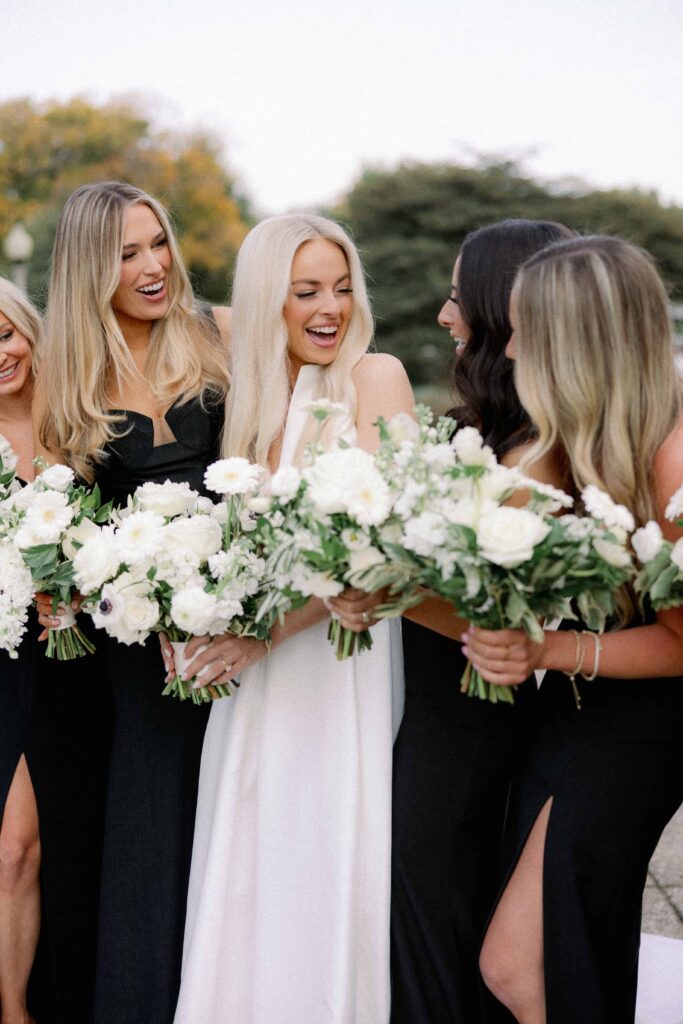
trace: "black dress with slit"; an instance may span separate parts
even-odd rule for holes
[[[165,672],[156,635],[144,645],[127,646],[111,640],[108,645],[108,674],[114,702],[113,738],[107,800],[97,959],[94,1024],[172,1024],[179,986],[184,925],[201,751],[209,707],[190,705],[162,695]],[[199,399],[172,406],[164,419],[175,440],[154,446],[154,421],[137,412],[125,412],[126,423],[109,447],[109,458],[96,472],[104,499],[123,504],[136,487],[147,481],[187,482],[202,494],[205,468],[219,456],[219,439],[223,421],[222,407],[206,398],[204,407]]]
[[[483,930],[498,888],[500,849],[509,784],[524,751],[535,703],[535,685],[531,681],[517,688],[515,705],[492,704],[460,693],[459,681],[466,664],[459,643],[404,619],[403,634],[406,688],[405,714],[394,747],[391,949],[392,983],[391,1024],[476,1024],[482,1020],[482,989],[477,962]]]
[[[560,672],[547,672],[539,693],[537,731],[512,792],[505,839],[505,881],[509,878],[542,806],[552,799],[545,844],[543,878],[543,930],[547,1024],[628,1024],[634,1021],[642,898],[648,864],[663,830],[683,799],[683,777],[680,754],[683,731],[683,678],[613,679],[599,677],[589,682],[578,678],[582,707],[578,711],[569,679]],[[513,1022],[514,1018],[490,996],[489,1022]]]

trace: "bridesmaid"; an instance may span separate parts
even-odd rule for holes
[[[156,200],[131,185],[107,182],[78,188],[66,203],[56,232],[46,320],[46,350],[36,388],[35,419],[39,449],[48,459],[68,462],[85,481],[99,483],[104,498],[123,504],[135,488],[147,480],[186,481],[201,492],[205,467],[217,457],[228,379],[226,346],[227,310],[213,310],[215,318],[195,311],[188,277],[166,212]],[[114,701],[113,734],[106,811],[94,1019],[97,1024],[167,1024],[172,1020],[179,982],[182,941],[201,748],[208,708],[184,705],[161,696],[165,672],[156,637],[144,647],[119,645],[100,637],[99,644],[108,651],[108,680]],[[42,623],[55,624],[43,614]]]
[[[27,1024],[32,1020],[27,1009],[27,985],[34,959],[40,927],[40,845],[37,808],[30,768],[29,740],[32,705],[31,634],[27,633],[20,647],[18,660],[11,660],[5,652],[0,652],[0,1021],[4,1024]],[[33,479],[33,445],[31,423],[34,348],[39,343],[41,327],[39,315],[18,288],[0,278],[0,434],[8,441],[18,458],[17,476],[27,482]]]
[[[485,922],[495,894],[499,847],[509,782],[526,737],[534,687],[530,683],[518,691],[515,705],[495,705],[461,694],[458,681],[466,665],[457,641],[465,626],[447,602],[430,598],[411,611],[402,625],[407,694],[405,712],[394,750],[392,920],[392,1023],[407,1024],[420,1020],[443,1024],[476,1024],[481,1018],[477,957]],[[459,405],[452,412],[459,424],[476,426],[504,465],[515,465],[527,451],[534,435],[531,424],[516,395],[512,364],[504,354],[511,332],[508,316],[509,295],[516,270],[528,256],[556,240],[572,236],[564,226],[544,221],[509,220],[477,230],[466,238],[454,267],[451,292],[439,314],[438,323],[448,330],[457,347],[454,384]],[[535,466],[536,473],[557,484],[558,478],[546,461]]]
[[[548,632],[538,645],[521,632],[469,630],[465,649],[488,680],[503,685],[518,683],[536,668],[548,669],[539,694],[539,730],[514,789],[507,831],[507,880],[487,932],[481,956],[483,978],[499,1001],[490,1019],[533,1024],[628,1024],[634,1020],[641,904],[648,863],[661,832],[681,802],[680,744],[683,722],[683,609],[675,608],[642,619],[628,590],[621,594],[619,622],[600,639],[592,633]],[[517,278],[510,306],[514,331],[507,353],[516,360],[516,380],[521,400],[539,432],[531,457],[551,456],[577,493],[590,482],[632,510],[638,526],[655,516],[666,536],[675,541],[683,531],[663,518],[667,501],[683,479],[683,426],[680,387],[674,364],[671,327],[666,293],[648,254],[619,239],[597,236],[558,243],[527,261]],[[577,709],[568,675],[580,676],[582,710]]]

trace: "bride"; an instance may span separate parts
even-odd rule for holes
[[[224,637],[195,639],[191,652],[208,643],[187,671],[189,676],[203,669],[202,682],[223,681],[240,672],[240,691],[213,704],[203,752],[186,925],[182,980],[174,1024],[383,1024],[389,1018],[389,936],[391,752],[402,704],[402,664],[396,623],[374,625],[372,650],[338,663],[327,639],[327,612],[320,602],[312,601],[275,631],[270,654],[259,641]],[[373,326],[361,265],[353,243],[336,223],[310,214],[270,217],[250,232],[238,256],[233,293],[232,383],[226,413],[224,452],[267,464],[271,469],[301,461],[305,444],[314,436],[315,422],[304,406],[318,396],[345,403],[349,414],[327,422],[328,446],[339,437],[372,451],[379,443],[375,419],[413,410],[413,396],[403,366],[390,355],[368,354]]]

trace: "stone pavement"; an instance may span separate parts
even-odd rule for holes
[[[674,817],[663,834],[650,864],[643,905],[642,932],[683,939],[683,806]]]

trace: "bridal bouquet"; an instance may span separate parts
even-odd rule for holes
[[[683,604],[683,537],[674,543],[664,539],[661,529],[656,521],[650,521],[638,530],[632,536],[632,545],[641,566],[633,585],[643,601],[646,597],[655,611],[678,606]],[[665,513],[666,518],[683,526],[683,484],[669,500]]]
[[[3,499],[0,515],[0,531],[5,539],[12,542],[21,555],[23,562],[31,574],[33,590],[46,593],[52,597],[53,613],[61,602],[68,609],[60,618],[60,625],[48,631],[46,655],[61,660],[68,660],[94,652],[94,647],[78,627],[70,604],[75,592],[73,562],[78,548],[91,533],[97,531],[97,524],[109,518],[110,505],[102,505],[97,485],[91,490],[75,482],[73,470],[63,465],[53,465],[46,468],[33,482]]]
[[[557,489],[526,478],[517,470],[502,466],[474,428],[455,429],[454,421],[444,416],[433,426],[429,411],[419,410],[419,428],[411,436],[397,437],[396,424],[382,424],[384,472],[399,494],[393,505],[400,527],[388,550],[412,562],[414,576],[427,590],[451,602],[461,616],[486,629],[523,628],[534,640],[542,639],[541,619],[559,617],[575,620],[574,603],[590,629],[601,629],[614,607],[615,594],[633,572],[626,543],[634,522],[630,513],[596,488],[586,488],[582,496],[587,515],[555,514],[572,505],[572,498]],[[510,688],[487,684],[469,662],[461,681],[463,692],[496,702],[515,700]],[[519,489],[531,495],[523,508],[504,504]]]
[[[301,606],[311,597],[326,599],[352,585],[373,592],[406,580],[404,567],[400,560],[388,557],[383,548],[381,538],[392,513],[392,494],[371,454],[340,441],[336,448],[324,452],[319,443],[320,428],[327,418],[345,411],[344,407],[321,399],[307,406],[319,424],[318,437],[307,447],[305,468],[282,467],[273,476],[260,498],[262,506],[256,525],[256,534],[265,556],[274,586],[261,603],[259,619],[271,622],[292,608]],[[342,627],[338,619],[331,619],[329,637],[339,660],[370,648],[373,640],[368,629],[358,634]]]
[[[17,649],[27,628],[28,610],[33,598],[34,588],[31,573],[9,535],[12,509],[8,500],[14,492],[14,488],[17,459],[6,439],[0,435],[0,564],[2,568],[0,579],[0,649],[8,652],[11,658],[17,658]]]
[[[257,485],[254,475],[249,482],[242,480],[243,491],[221,490],[226,500],[216,503],[200,496],[185,483],[145,483],[134,492],[126,508],[115,514],[111,523],[100,528],[78,551],[74,563],[75,579],[87,598],[84,606],[96,625],[120,642],[126,644],[143,644],[152,632],[166,632],[174,648],[176,674],[162,692],[198,704],[232,693],[229,685],[214,684],[201,689],[182,679],[185,643],[194,636],[226,633],[258,635],[258,629],[250,629],[255,613],[256,596],[263,584],[264,565],[242,525],[245,501]],[[216,463],[207,470],[207,486],[231,486],[224,463]]]

